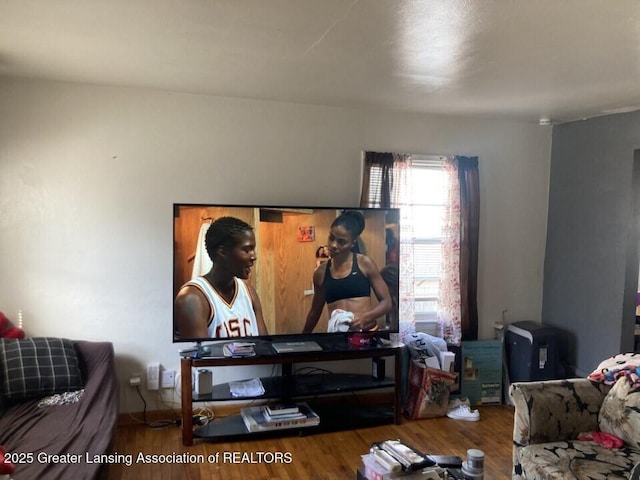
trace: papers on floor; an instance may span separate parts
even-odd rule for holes
[[[434,459],[397,440],[386,440],[388,441],[374,443],[371,448],[369,454],[362,456],[366,479],[373,479],[388,480],[392,479],[403,480],[407,479],[416,480],[441,480],[445,478],[463,478],[456,476],[449,477],[444,467],[439,465]]]
[[[255,397],[259,396],[264,395],[265,391],[263,384],[259,378],[249,380],[241,381],[234,381],[229,383],[231,396],[235,398],[244,397]]]

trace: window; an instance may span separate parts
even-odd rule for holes
[[[399,206],[401,210],[403,240],[403,248],[407,248],[413,262],[412,304],[416,330],[436,335],[440,334],[438,323],[438,309],[439,287],[442,265],[442,231],[446,200],[448,196],[447,178],[440,156],[423,156],[411,155],[406,175],[397,175],[390,186],[391,197],[398,200],[391,202],[393,206]],[[384,166],[373,164],[369,172],[368,202],[370,206],[380,206],[382,202],[380,197],[381,185],[390,180],[384,177]],[[407,239],[404,235],[412,238]]]
[[[478,339],[477,276],[479,222],[479,183],[478,156],[420,156],[398,153],[365,151],[360,204],[364,206],[392,206],[401,208],[400,231],[400,338],[417,330],[441,336],[449,343],[459,345],[463,338],[473,340]],[[434,331],[422,327],[426,324]],[[464,263],[460,260],[464,251]],[[416,326],[416,317],[421,322]]]
[[[414,306],[416,330],[432,333],[436,332],[440,275],[442,266],[442,225],[444,214],[446,194],[446,176],[441,164],[440,157],[422,157],[412,156],[412,166],[410,178],[412,185],[412,214],[408,217],[413,219],[413,240],[412,245],[414,264]]]

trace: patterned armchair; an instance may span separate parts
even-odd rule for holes
[[[637,441],[626,441],[622,448],[608,448],[594,441],[578,440],[580,434],[603,430],[601,407],[605,404],[614,411],[615,418],[607,417],[610,421],[625,423],[634,408],[626,404],[626,399],[608,395],[612,387],[583,378],[513,383],[509,392],[515,408],[513,442],[513,479],[541,480],[546,479],[588,479],[599,480],[628,479],[634,466],[640,462],[640,449]],[[631,435],[640,436],[640,431],[632,431]],[[618,435],[626,440],[624,433]]]

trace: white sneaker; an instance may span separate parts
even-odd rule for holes
[[[466,406],[470,407],[470,402],[468,398],[466,397],[459,397],[455,398],[451,398],[448,404],[447,411],[448,411],[452,410],[462,405],[466,405]]]
[[[469,406],[465,405],[459,405],[459,406],[447,412],[447,417],[458,420],[475,421],[480,421],[480,416],[478,410],[471,410]]]

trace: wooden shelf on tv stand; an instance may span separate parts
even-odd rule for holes
[[[295,431],[308,433],[365,427],[387,423],[401,423],[401,380],[402,346],[382,346],[354,347],[344,343],[325,344],[322,351],[276,354],[269,346],[258,343],[255,357],[223,358],[212,352],[210,357],[200,358],[181,357],[182,422],[183,445],[193,445],[194,437],[210,440],[226,440],[238,436],[283,435]],[[239,414],[214,420],[203,427],[193,430],[193,402],[259,400],[290,401],[340,393],[380,389],[393,389],[393,403],[389,406],[378,405],[320,404],[311,406],[320,416],[320,425],[295,429],[264,432],[248,432]],[[231,397],[229,384],[215,385],[210,395],[193,395],[192,368],[261,364],[282,364],[282,376],[261,378],[266,393],[260,397],[241,398]],[[383,357],[394,357],[394,378],[375,379],[372,375],[333,373],[302,375],[293,375],[293,364],[300,363],[340,361]]]

